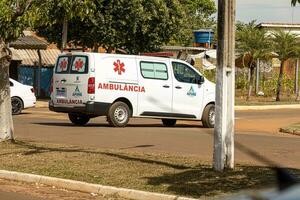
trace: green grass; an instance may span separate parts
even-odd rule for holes
[[[273,170],[267,167],[239,165],[234,170],[226,171],[226,173],[220,173],[213,171],[209,163],[202,162],[196,158],[192,157],[185,157],[162,154],[148,154],[135,152],[96,149],[90,149],[73,146],[58,145],[50,144],[43,144],[21,141],[17,141],[13,144],[9,143],[0,143],[0,169],[29,173],[76,180],[99,184],[163,193],[183,196],[196,197],[206,197],[231,193],[246,189],[256,189],[274,185],[275,181]]]
[[[275,98],[269,97],[257,97],[255,96],[251,97],[249,101],[246,101],[246,97],[239,96],[241,97],[235,97],[235,105],[240,106],[248,106],[265,105],[283,105],[296,104],[300,104],[300,101],[295,101],[295,97],[282,97],[281,101],[277,102],[276,103]]]
[[[281,128],[280,131],[286,133],[294,134],[295,135],[299,135],[300,137],[300,123],[296,123],[298,124],[293,124],[287,127]]]

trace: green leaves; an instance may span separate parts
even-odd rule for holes
[[[68,40],[76,45],[93,48],[93,47],[102,46],[108,49],[115,48],[121,48],[131,53],[136,53],[151,51],[158,49],[163,44],[169,43],[172,39],[175,43],[186,44],[191,44],[192,30],[204,26],[205,17],[210,16],[215,10],[214,4],[212,0],[190,0],[186,1],[180,0],[96,0],[77,0],[73,1],[67,0],[48,0],[41,4],[39,12],[42,17],[35,24],[36,30],[38,34],[47,38],[49,42],[61,43],[62,18],[67,15],[69,24]]]
[[[298,40],[297,35],[290,32],[286,32],[282,30],[278,30],[278,31],[272,33],[272,39],[274,47],[274,51],[278,56],[279,60],[284,61],[290,58],[300,57],[300,44]]]
[[[20,1],[14,0],[0,0],[0,40],[4,41],[6,43],[14,40],[19,37],[19,36],[26,27],[28,27],[29,21],[29,12],[31,7],[32,1],[28,0],[18,0]]]
[[[268,35],[263,29],[258,29],[256,26],[255,21],[253,21],[246,24],[244,24],[240,22],[236,24],[237,29],[236,34],[236,49],[237,53],[241,55],[243,58],[247,58],[248,62],[248,66],[246,67],[252,67],[252,65],[258,58],[261,59],[265,59],[271,56],[272,50],[272,43],[269,36]]]

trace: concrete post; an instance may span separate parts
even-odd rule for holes
[[[218,38],[217,61],[217,72],[216,95],[216,114],[214,134],[214,145],[213,166],[215,170],[222,171],[226,168],[234,168],[234,117],[235,75],[235,0],[218,0]]]

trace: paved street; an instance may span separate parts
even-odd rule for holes
[[[76,145],[88,147],[108,148],[160,153],[168,153],[180,155],[196,156],[204,160],[210,161],[212,157],[213,130],[202,128],[201,122],[180,121],[176,127],[170,128],[162,126],[160,120],[146,119],[132,119],[128,127],[124,128],[113,128],[108,126],[105,117],[94,118],[86,127],[77,127],[72,125],[69,121],[66,114],[62,114],[51,112],[46,108],[36,108],[25,110],[22,115],[14,116],[15,132],[16,139],[24,139],[34,141]],[[283,165],[287,167],[300,168],[300,137],[284,134],[278,132],[278,128],[300,121],[300,109],[282,109],[278,110],[250,111],[240,111],[236,112],[236,141]],[[236,149],[236,161],[240,163],[260,163]]]

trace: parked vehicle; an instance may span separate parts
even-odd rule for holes
[[[51,100],[49,103],[49,109],[53,111],[68,113],[70,121],[77,125],[85,125],[91,118],[99,116],[106,116],[110,125],[117,127],[125,127],[131,117],[142,117],[162,119],[162,123],[166,126],[174,126],[177,119],[192,120],[202,120],[203,125],[210,128],[214,126],[214,119],[215,85],[206,79],[196,70],[190,65],[184,61],[175,59],[158,57],[125,55],[77,52],[75,53],[68,53],[59,55],[54,71],[52,86]]]
[[[23,109],[34,107],[36,103],[36,99],[33,87],[32,86],[28,86],[18,82],[12,79],[8,79],[10,80],[10,90],[12,109],[12,114],[16,115],[21,113]]]

